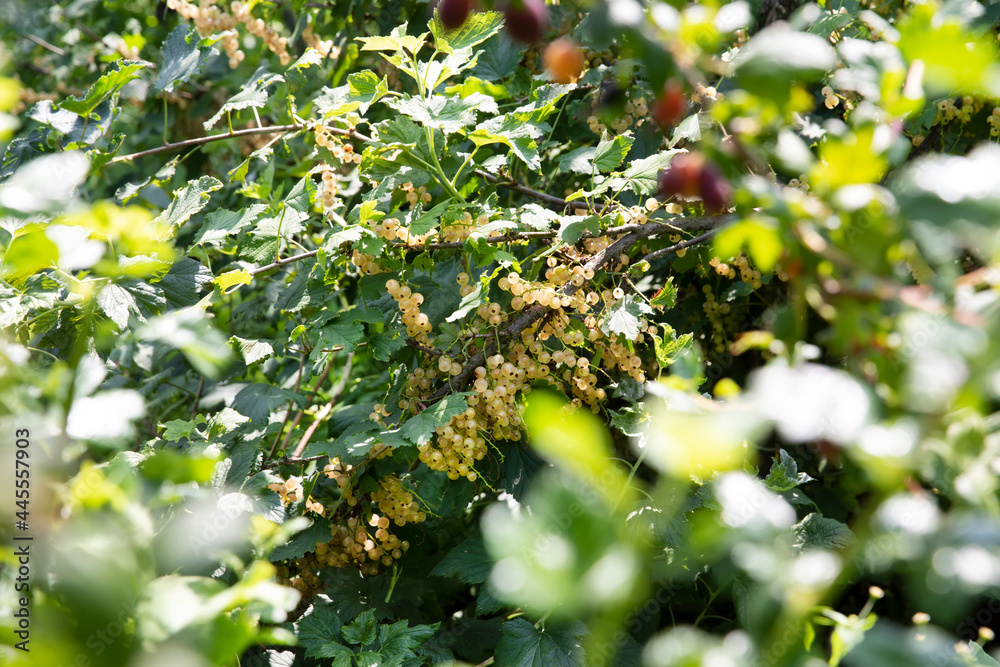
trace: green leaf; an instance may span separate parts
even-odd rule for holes
[[[317,602],[312,608],[311,613],[301,618],[296,625],[296,632],[299,645],[305,648],[307,656],[317,658],[334,658],[344,653],[351,654],[351,650],[340,644],[343,623],[328,603],[321,605]]]
[[[391,31],[390,36],[362,37],[357,38],[363,45],[361,51],[396,51],[403,49],[414,55],[424,45],[427,33],[417,36],[411,36],[406,34],[408,27],[407,22],[403,22]]]
[[[582,667],[584,663],[584,652],[580,639],[588,633],[586,626],[578,621],[562,627],[551,624],[541,629],[537,628],[523,618],[517,618],[502,624],[501,629],[502,636],[496,647],[496,664],[503,667]]]
[[[27,233],[18,235],[7,246],[3,255],[2,275],[5,280],[11,280],[33,274],[40,270],[56,266],[59,256],[58,246],[46,235],[44,229],[39,229]]]
[[[107,98],[118,94],[125,85],[139,76],[138,72],[152,64],[144,61],[129,61],[119,60],[112,63],[107,71],[93,84],[87,89],[81,98],[71,97],[59,103],[58,107],[63,110],[70,111],[86,118]]]
[[[387,625],[379,626],[378,634],[380,661],[377,667],[401,667],[405,661],[416,658],[416,649],[439,630],[440,622],[432,625],[417,625],[410,628],[408,620],[403,620]]]
[[[450,54],[457,50],[469,48],[478,45],[500,32],[503,25],[503,15],[498,12],[471,12],[461,27],[450,31],[446,31],[435,10],[434,17],[429,25],[435,40],[435,48],[440,52]]]
[[[330,348],[337,346],[342,346],[346,352],[353,351],[364,338],[364,328],[359,322],[348,322],[338,318],[338,320],[321,328],[318,333],[318,339],[315,344],[315,348],[310,358],[313,362],[318,361],[329,353]]]
[[[527,48],[524,44],[514,41],[506,31],[501,31],[485,42],[483,46],[483,51],[479,57],[475,71],[476,76],[487,81],[502,81],[515,73]]]
[[[385,362],[389,361],[394,353],[406,346],[406,339],[403,332],[399,330],[390,331],[371,334],[368,339],[368,348],[376,360]]]
[[[641,425],[648,420],[648,414],[640,403],[638,408],[626,406],[617,411],[613,410],[608,411],[611,423],[618,430],[627,435],[637,437],[641,437],[643,428]]]
[[[241,247],[241,256],[249,261],[261,263],[274,261],[277,252],[285,246],[287,242],[304,229],[302,222],[308,216],[290,206],[285,206],[277,216],[261,218],[249,233],[249,238],[244,241]]]
[[[248,108],[262,108],[266,105],[268,98],[267,88],[272,85],[286,81],[281,75],[270,73],[266,70],[266,65],[262,65],[252,77],[241,86],[241,91],[232,97],[220,107],[218,112],[202,125],[205,130],[211,129],[222,117],[228,113]]]
[[[477,533],[452,549],[431,571],[432,576],[448,577],[455,576],[465,584],[479,584],[487,581],[493,566],[493,561],[487,552],[481,535]]]
[[[588,175],[593,174],[593,164],[596,148],[592,147],[581,147],[559,157],[559,166],[561,171],[568,172],[573,172]]]
[[[879,182],[888,170],[889,163],[874,126],[859,128],[843,137],[826,136],[820,145],[820,160],[814,164],[808,175],[812,186],[822,191],[832,190],[846,185],[873,183]]]
[[[625,171],[619,175],[611,175],[598,189],[599,193],[610,189],[615,190],[625,187],[640,196],[649,196],[658,191],[658,178],[660,171],[666,168],[674,155],[681,151],[674,149],[657,153],[653,155],[630,162]]]
[[[350,644],[354,644],[363,647],[373,643],[377,635],[377,624],[373,610],[366,610],[354,619],[351,623],[344,627],[342,632],[344,641]]]
[[[478,146],[500,143],[509,146],[518,158],[522,160],[532,171],[540,171],[541,161],[537,144],[535,140],[543,135],[542,127],[534,121],[533,113],[516,111],[482,122],[468,137]]]
[[[522,499],[528,488],[531,480],[535,474],[544,464],[535,452],[517,442],[513,442],[500,449],[503,456],[500,471],[500,483],[505,490],[514,496],[518,500]]]
[[[205,62],[211,57],[218,54],[218,50],[210,46],[211,42],[207,40],[199,40],[197,32],[190,26],[181,23],[172,31],[164,43],[162,51],[163,61],[160,67],[158,76],[152,85],[153,92],[173,92],[176,83],[187,81],[190,76],[200,71]],[[199,46],[206,46],[204,51]]]
[[[454,208],[454,203],[450,201],[443,201],[429,210],[421,214],[415,219],[409,223],[408,229],[411,234],[418,235],[425,235],[436,227],[442,215],[447,211]]]
[[[248,366],[258,362],[269,358],[274,355],[274,350],[272,346],[269,342],[260,340],[245,339],[238,336],[234,336],[229,340],[237,349]]]
[[[358,108],[361,114],[365,114],[371,105],[389,93],[386,76],[379,79],[377,75],[369,69],[348,75],[348,85],[349,93],[347,100],[351,102],[357,102],[361,105]]]
[[[48,126],[65,136],[65,141],[71,144],[81,144],[94,145],[109,131],[115,110],[111,105],[111,100],[105,100],[92,112],[89,118],[85,118],[75,113],[55,107],[50,100],[42,100],[31,108],[26,116],[31,119]]]
[[[701,113],[695,113],[682,120],[674,130],[671,136],[670,143],[670,147],[682,140],[690,142],[695,142],[700,141],[702,137],[701,122]]]
[[[972,667],[1000,667],[1000,663],[995,659],[985,652],[981,645],[975,642],[970,640],[968,646],[970,653],[970,658],[973,660]]]
[[[659,336],[654,335],[654,346],[656,358],[661,369],[665,369],[674,363],[683,351],[690,348],[693,342],[693,335],[689,333],[678,338],[674,330],[666,325],[661,325],[670,330],[665,332],[665,336],[662,340]]]
[[[316,198],[317,188],[316,184],[312,177],[307,175],[298,180],[284,200],[285,205],[294,210],[302,214],[306,215],[311,211],[312,203]]]
[[[446,322],[453,322],[463,318],[483,304],[487,302],[486,287],[482,281],[476,284],[475,289],[464,297],[460,303],[458,309],[446,318]]]
[[[464,412],[467,408],[466,398],[470,393],[457,393],[447,396],[428,408],[410,418],[401,426],[400,433],[405,439],[415,444],[424,444],[430,441],[436,428],[444,426],[453,418]]]
[[[463,98],[476,93],[480,93],[488,96],[498,101],[508,99],[510,96],[506,88],[502,85],[483,80],[473,76],[468,76],[462,80],[461,84],[450,86],[445,89],[445,92],[449,94],[456,94]]]
[[[144,460],[140,466],[144,476],[148,479],[156,481],[168,481],[176,484],[197,483],[204,483],[208,481],[217,462],[217,458],[197,454],[192,449],[183,452],[163,447]]]
[[[593,159],[593,163],[597,170],[605,173],[613,171],[620,166],[631,149],[634,139],[630,131],[616,136],[611,139],[603,138],[597,147]]]
[[[218,246],[229,237],[237,234],[257,220],[259,216],[266,208],[265,204],[257,203],[238,211],[220,209],[206,215],[205,221],[194,240],[194,244]]]
[[[845,548],[854,540],[854,535],[848,526],[839,521],[824,517],[818,513],[811,513],[792,527],[794,538],[793,547],[802,551],[825,550],[833,550]]]
[[[244,183],[248,175],[251,161],[256,160],[264,162],[273,154],[273,147],[270,143],[254,151],[241,163],[226,174],[230,182],[237,182]]]
[[[136,338],[140,340],[152,340],[180,350],[190,364],[199,372],[210,377],[217,377],[230,362],[231,354],[225,339],[219,330],[213,327],[204,311],[196,307],[190,307],[182,310],[171,311],[152,320],[136,332]]]
[[[296,535],[286,543],[276,546],[268,557],[271,561],[276,562],[300,558],[313,551],[317,543],[330,541],[331,535],[331,524],[329,520],[324,518],[316,518],[310,526]],[[338,623],[338,632],[331,639],[340,639]]]
[[[790,29],[786,23],[772,25],[760,31],[740,50],[734,61],[737,78],[746,85],[751,82],[766,82],[784,86],[793,81],[814,81],[833,68],[836,62],[836,52],[828,41],[818,36]]]
[[[213,438],[230,433],[235,430],[240,426],[251,421],[247,417],[232,409],[227,407],[214,415],[209,420],[209,438]],[[250,452],[244,456],[251,458],[256,456],[255,452]],[[244,476],[249,475],[249,468]]]
[[[305,400],[301,395],[267,383],[255,382],[247,385],[240,390],[233,399],[231,407],[235,410],[249,418],[255,423],[266,424],[272,412],[282,407],[286,407],[290,401],[300,406],[304,406]]]
[[[97,302],[102,311],[113,321],[120,331],[125,331],[128,327],[130,315],[134,313],[141,322],[146,322],[134,297],[129,291],[120,285],[112,283],[104,287],[97,295]]]
[[[715,251],[720,258],[736,257],[742,253],[743,248],[747,247],[749,256],[761,272],[769,272],[780,257],[783,246],[777,223],[775,220],[761,216],[754,216],[728,226],[716,235],[714,245]]]
[[[156,284],[161,290],[166,299],[168,304],[175,308],[183,308],[195,305],[200,299],[199,294],[205,285],[213,281],[214,277],[208,269],[196,260],[184,257],[174,263],[166,275]]]
[[[210,193],[222,188],[222,183],[216,178],[209,176],[202,176],[197,181],[193,181],[183,188],[174,192],[174,199],[165,211],[158,216],[154,222],[168,224],[174,227],[180,226],[205,207],[210,199]]]
[[[576,244],[585,233],[596,234],[601,230],[601,218],[594,216],[581,217],[577,216],[563,216],[561,226],[559,232],[559,238],[564,242],[570,244]]]
[[[788,491],[800,485],[814,480],[808,474],[798,472],[797,463],[784,449],[779,449],[779,459],[774,462],[764,482],[767,487],[773,491],[778,492]]]
[[[677,302],[677,289],[673,283],[673,277],[670,277],[660,290],[654,295],[650,301],[650,305],[654,308],[667,309],[673,308]]]
[[[292,63],[286,71],[285,75],[290,85],[294,88],[298,88],[306,84],[309,80],[303,71],[315,66],[319,66],[323,60],[323,56],[315,49],[308,47],[302,56]]]
[[[164,429],[162,436],[163,439],[169,442],[176,442],[184,438],[191,440],[202,440],[203,436],[197,431],[197,425],[204,422],[204,417],[198,416],[201,418],[196,421],[188,421],[177,419],[166,422],[162,425]]]
[[[600,328],[607,336],[618,335],[624,335],[627,340],[633,340],[641,333],[640,318],[644,314],[651,314],[652,310],[643,302],[633,295],[629,294],[618,301],[608,306],[600,322]]]
[[[479,93],[475,93],[464,98],[435,95],[428,100],[418,97],[394,98],[387,103],[390,107],[427,127],[439,129],[447,134],[452,134],[465,130],[476,122],[477,112],[498,113],[498,108],[493,98]]]
[[[230,294],[243,285],[248,285],[252,283],[253,278],[252,274],[244,269],[236,269],[219,275],[214,279],[222,294]]]
[[[476,603],[476,616],[489,616],[495,614],[508,606],[497,596],[490,584],[487,583],[481,587]]]
[[[931,91],[943,94],[979,94],[995,96],[1000,93],[1000,65],[997,61],[997,50],[995,41],[990,34],[977,34],[965,27],[958,16],[945,14],[935,1],[913,6],[895,27],[899,30],[898,49],[907,62],[922,61],[925,67],[924,82]]]

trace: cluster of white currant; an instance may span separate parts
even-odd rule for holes
[[[245,3],[235,0],[230,5],[231,14],[214,0],[200,0],[198,6],[187,0],[167,0],[167,6],[183,17],[193,22],[198,33],[203,37],[218,33],[226,33],[219,42],[228,57],[230,67],[235,68],[244,60],[245,54],[240,48],[239,40],[235,30],[242,23],[249,34],[261,39],[268,48],[277,55],[282,65],[287,65],[292,61],[287,49],[287,38],[280,35],[262,19],[253,17],[250,7]]]

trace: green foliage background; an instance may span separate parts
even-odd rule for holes
[[[993,634],[1000,608],[1000,315],[1000,196],[998,7],[994,2],[825,3],[789,8],[770,3],[559,2],[542,45],[514,43],[497,12],[474,12],[460,31],[445,32],[426,2],[113,2],[23,3],[1,5],[0,140],[0,450],[3,468],[0,657],[10,665],[671,665],[997,665]],[[683,152],[702,153],[733,188],[729,210],[709,216],[699,198],[657,198],[658,176]],[[544,69],[544,45],[561,35],[581,43],[587,65],[576,82],[556,83]],[[685,89],[686,113],[677,125],[659,126],[651,116],[668,80]],[[33,536],[29,590],[17,589],[16,520]],[[30,653],[13,614],[30,599]]]

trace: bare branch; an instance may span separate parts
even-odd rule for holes
[[[286,133],[301,130],[305,126],[298,124],[285,125],[256,128],[249,128],[166,144],[158,147],[131,154],[115,157],[108,163],[116,163],[130,161],[146,156],[174,150],[199,146],[211,142],[245,136],[263,134]]]
[[[643,257],[640,261],[651,262],[664,256],[687,248],[701,243],[709,239],[719,231],[720,227],[709,231],[697,237],[650,253]]]
[[[324,422],[329,415],[345,389],[353,364],[354,354],[353,352],[348,355],[344,371],[341,378],[327,403],[314,415],[314,419],[307,429],[293,453],[290,459],[294,460],[299,458],[314,434],[320,424]]]
[[[612,244],[596,254],[583,267],[595,272],[613,261],[628,250],[632,245],[641,239],[666,233],[676,233],[678,229],[659,223],[630,226],[630,231]],[[460,373],[448,380],[448,384],[440,388],[425,401],[430,404],[451,393],[465,386],[474,374],[475,368],[484,364],[487,357],[491,356],[497,352],[499,343],[494,339],[486,345],[483,351],[471,357]],[[496,334],[501,343],[510,340],[550,312],[550,307],[536,304],[525,310],[505,329]],[[697,225],[713,225],[718,228],[728,223],[734,216],[728,215],[688,219],[678,218],[678,222],[688,220]],[[659,252],[665,253],[702,242],[715,233],[715,228],[707,233],[695,238]],[[575,293],[581,288],[568,281],[560,291],[567,296]]]
[[[252,277],[287,264],[303,260],[317,255],[320,249],[315,249],[298,255],[297,255],[278,260],[270,264],[248,271]]]
[[[43,39],[31,34],[25,34],[26,38],[45,49],[60,57],[64,57],[67,55],[66,51],[50,43]]]
[[[472,172],[490,183],[504,188],[511,189],[549,204],[563,208],[570,204],[566,200],[525,186],[516,181],[505,181],[489,173],[482,170],[477,169]]]

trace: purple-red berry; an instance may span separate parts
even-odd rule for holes
[[[508,32],[514,39],[531,44],[538,42],[543,36],[548,28],[549,22],[549,12],[544,0],[507,0],[504,9],[506,28]]]
[[[701,198],[708,213],[720,213],[728,208],[731,191],[729,183],[716,166],[708,161],[699,153],[688,153],[675,156],[667,168],[659,176],[659,195],[664,198],[678,197],[686,199]]]
[[[687,108],[687,103],[682,84],[675,79],[670,79],[665,83],[663,91],[655,100],[650,110],[652,117],[661,128],[666,128],[678,125],[683,118]]]
[[[729,207],[731,188],[727,180],[713,163],[704,164],[699,177],[699,195],[703,201],[706,212],[716,214],[723,212]]]
[[[458,29],[463,26],[471,11],[472,7],[471,0],[440,0],[437,6],[438,14],[440,20],[445,29],[449,31]]]

